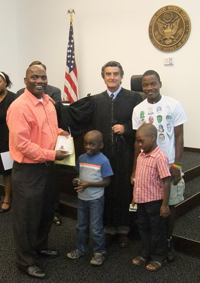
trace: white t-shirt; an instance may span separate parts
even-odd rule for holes
[[[169,164],[174,163],[175,155],[175,142],[174,127],[178,126],[185,123],[188,120],[185,112],[180,103],[176,100],[170,97],[166,96],[162,96],[160,100],[157,103],[153,104],[148,103],[147,99],[146,99],[134,108],[132,117],[133,129],[137,130],[144,122],[151,123],[157,128],[158,132],[157,143],[163,153],[167,155],[169,160]]]

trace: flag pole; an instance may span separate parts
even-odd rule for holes
[[[67,14],[70,14],[70,24],[69,35],[67,51],[66,66],[65,75],[64,92],[62,101],[69,101],[72,103],[78,100],[78,76],[76,64],[75,55],[74,33],[73,28],[73,14],[75,14],[75,13],[74,9],[69,9]]]
[[[68,12],[69,15],[70,13],[70,21],[72,24],[73,20],[73,14],[75,14],[75,10],[73,9],[69,9]]]

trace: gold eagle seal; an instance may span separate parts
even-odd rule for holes
[[[149,36],[151,41],[155,47],[164,52],[171,52],[175,51],[183,46],[189,37],[191,28],[191,24],[190,19],[187,13],[181,8],[176,6],[170,5],[171,6],[166,6],[158,10],[153,16],[150,22],[149,27]]]

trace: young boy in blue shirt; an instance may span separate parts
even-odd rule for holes
[[[84,146],[86,153],[80,156],[77,161],[76,167],[79,173],[79,180],[74,180],[75,189],[78,193],[78,244],[77,249],[71,252],[67,253],[67,257],[71,259],[76,259],[89,253],[89,248],[88,244],[89,240],[89,230],[90,228],[93,244],[93,249],[94,255],[90,262],[93,265],[100,265],[104,262],[106,252],[105,247],[105,243],[103,222],[104,200],[104,188],[110,184],[110,177],[113,173],[110,163],[106,156],[99,151],[103,148],[103,136],[98,130],[94,130],[87,133],[84,138]]]

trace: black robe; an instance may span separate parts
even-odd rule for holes
[[[69,125],[73,135],[79,134],[85,130],[87,126],[91,124],[93,129],[99,130],[103,134],[104,144],[102,151],[109,159],[114,173],[109,187],[105,188],[105,199],[104,222],[105,225],[118,226],[130,226],[130,221],[129,204],[131,203],[133,190],[132,186],[130,183],[130,176],[132,171],[133,161],[134,137],[134,132],[132,129],[132,113],[135,106],[142,101],[140,94],[127,90],[122,88],[118,95],[114,100],[114,115],[113,122],[111,122],[111,100],[106,91],[96,95],[84,98],[66,107],[62,105],[57,105],[58,114],[58,118],[60,122],[60,126],[66,129]],[[111,128],[115,124],[123,124],[125,131],[123,135],[114,134],[114,145],[111,144]]]

